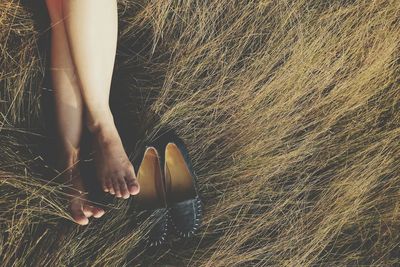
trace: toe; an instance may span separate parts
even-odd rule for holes
[[[119,184],[121,192],[122,197],[125,199],[129,198],[130,194],[129,192],[124,178],[120,178],[119,180]]]
[[[93,207],[91,207],[92,209],[93,217],[98,218],[102,217],[104,214],[105,213],[104,210],[98,207],[91,206]]]
[[[89,222],[88,218],[85,215],[82,209],[80,208],[71,208],[71,213],[74,220],[77,224],[82,225],[87,225]]]
[[[119,198],[121,198],[122,197],[120,188],[118,179],[114,178],[116,179],[113,179],[113,187],[115,192],[115,196]]]
[[[109,188],[107,184],[107,179],[103,179],[102,184],[102,188],[104,192],[109,192]]]
[[[113,187],[111,182],[109,178],[106,178],[105,181],[104,188],[105,186],[104,190],[105,192],[109,192],[111,193]]]
[[[128,174],[125,178],[126,183],[128,188],[128,190],[131,195],[135,195],[139,193],[139,185],[137,181],[136,177],[133,170],[132,171],[132,172]]]
[[[92,215],[93,217],[93,212],[90,206],[86,205],[84,205],[82,209],[85,216],[85,217],[90,218]]]
[[[115,195],[116,192],[114,186],[113,181],[110,179],[108,179],[109,183],[109,190],[110,194]]]
[[[83,212],[81,215],[77,215],[73,217],[75,222],[78,224],[83,226],[88,224],[89,222],[88,218],[83,215]]]

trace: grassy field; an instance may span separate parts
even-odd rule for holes
[[[51,152],[42,152],[53,146],[51,111],[51,87],[48,82],[49,32],[48,18],[42,1],[1,0],[0,5],[0,205],[0,258],[3,266],[160,266],[345,266],[398,266],[400,262],[400,38],[400,1],[303,0],[265,1],[192,0],[170,1],[120,1],[120,30],[117,60],[112,91],[112,106],[118,120],[118,125],[132,159],[138,156],[135,147],[165,124],[174,127],[186,141],[199,176],[200,188],[205,207],[203,226],[194,239],[187,241],[172,240],[168,246],[155,250],[145,249],[139,242],[152,223],[145,214],[136,212],[127,201],[101,200],[107,207],[107,214],[87,227],[78,227],[69,221],[63,185],[57,183],[57,174],[51,166]],[[90,173],[90,154],[86,163]]]

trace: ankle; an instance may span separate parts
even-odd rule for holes
[[[64,169],[69,168],[74,165],[79,161],[80,148],[67,147],[63,146],[65,147],[61,148],[62,153],[60,154],[59,163],[59,167],[64,170]]]
[[[110,123],[105,123],[103,124],[99,124],[94,128],[93,128],[91,132],[93,136],[95,142],[103,147],[104,146],[117,144],[121,142],[118,132],[114,123],[108,124]]]
[[[87,116],[87,126],[90,132],[95,135],[101,134],[108,131],[113,128],[115,128],[114,119],[112,114],[110,110],[109,109],[104,111],[95,113],[93,112]]]

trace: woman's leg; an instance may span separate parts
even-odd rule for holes
[[[133,167],[127,156],[116,128],[109,105],[109,94],[116,51],[118,18],[116,0],[63,0],[63,9],[67,34],[73,59],[79,79],[82,96],[86,107],[88,128],[93,133],[95,146],[95,158],[98,175],[102,184],[103,190],[117,196],[126,198],[139,192],[139,188]]]
[[[70,206],[72,216],[77,223],[83,225],[88,223],[88,216],[101,217],[105,212],[101,209],[88,205],[84,196],[81,192],[85,191],[77,166],[79,151],[79,146],[82,129],[82,101],[79,88],[76,79],[67,41],[64,24],[62,19],[61,4],[61,0],[46,0],[52,23],[51,46],[51,71],[56,105],[57,123],[60,140],[61,149],[60,158],[60,167],[64,172],[64,177],[71,183],[74,190],[70,191],[72,196]]]

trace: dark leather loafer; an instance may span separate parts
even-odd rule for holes
[[[190,237],[199,229],[202,215],[202,203],[198,193],[197,176],[194,171],[189,155],[188,151],[182,139],[178,137],[174,130],[167,128],[162,128],[151,140],[150,144],[158,150],[160,163],[163,168],[164,185],[167,205],[168,209],[168,215],[170,222],[177,235],[184,238]]]
[[[165,151],[165,172],[167,205],[169,209],[172,226],[178,235],[182,237],[190,237],[199,229],[202,213],[202,205],[197,188],[197,177],[193,169],[189,154],[181,138],[175,137],[173,141],[168,144]]]
[[[137,178],[141,188],[139,194],[135,196],[135,199],[139,209],[144,210],[151,211],[152,213],[149,219],[150,221],[154,222],[154,224],[147,235],[146,240],[147,245],[152,246],[157,246],[163,244],[165,241],[168,229],[169,213],[167,209],[164,178],[164,173],[161,169],[160,160],[157,150],[153,147],[147,147],[140,163],[136,164],[137,174]]]

